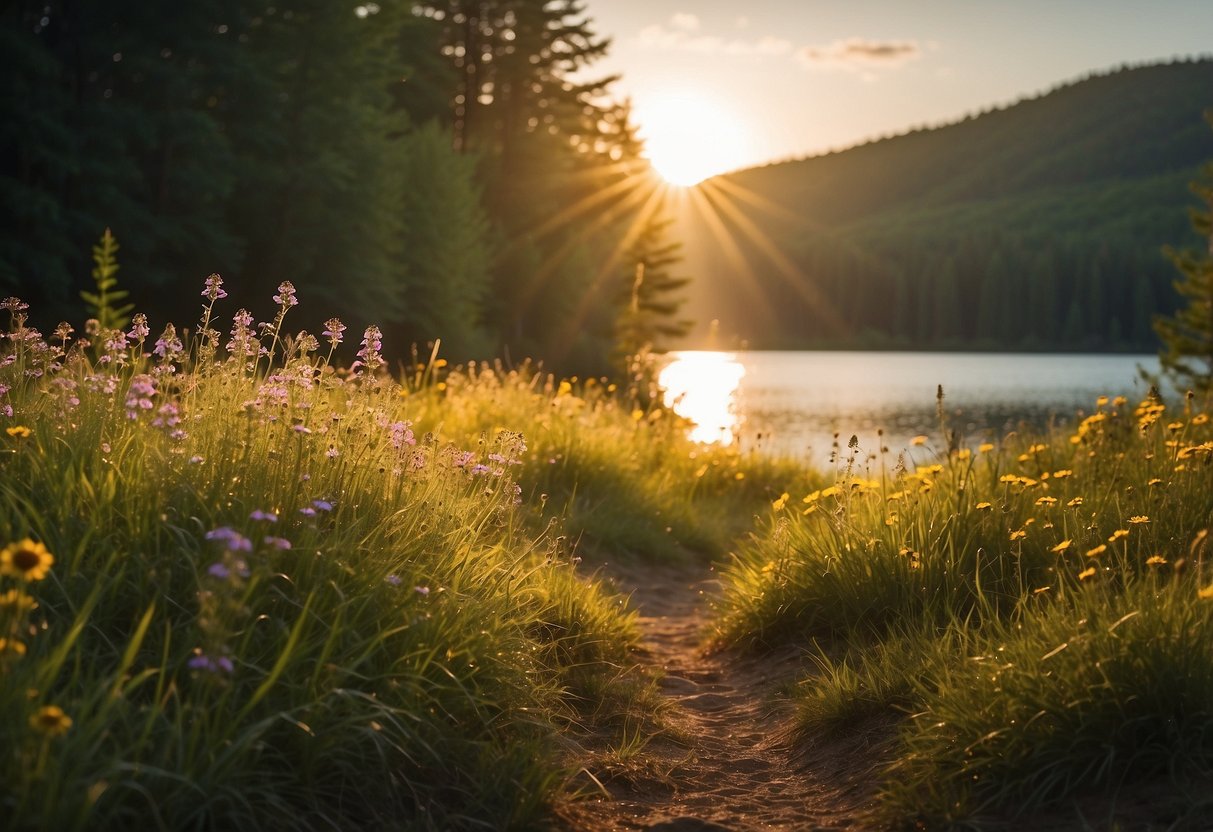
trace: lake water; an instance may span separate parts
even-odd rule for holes
[[[918,434],[929,436],[928,448],[946,449],[937,413],[937,388],[942,384],[947,422],[968,446],[1021,428],[1042,429],[1052,424],[1073,424],[1080,409],[1090,413],[1099,395],[1125,395],[1135,403],[1149,391],[1137,372],[1140,366],[1157,373],[1157,356],[1141,355],[852,352],[726,352],[686,351],[671,353],[659,379],[667,391],[667,405],[696,423],[692,438],[707,442],[737,443],[744,449],[757,448],[829,465],[836,440],[845,459],[849,437],[856,435],[862,453],[873,453],[886,446],[894,457]]]

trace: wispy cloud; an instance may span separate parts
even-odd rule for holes
[[[656,49],[739,56],[774,56],[790,54],[792,50],[792,43],[784,39],[771,36],[747,39],[702,33],[700,20],[696,15],[688,13],[676,13],[666,24],[653,24],[645,27],[638,33],[638,41],[643,46]]]
[[[856,37],[834,41],[828,44],[817,46],[805,46],[794,53],[797,60],[805,67],[819,69],[839,69],[870,74],[873,70],[895,68],[922,57],[923,51],[916,40],[870,40]]]

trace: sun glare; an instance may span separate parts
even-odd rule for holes
[[[681,93],[661,96],[637,105],[637,117],[647,156],[658,175],[671,184],[687,187],[695,185],[707,178],[739,167],[744,161],[745,143],[739,120],[717,102],[698,95]]]

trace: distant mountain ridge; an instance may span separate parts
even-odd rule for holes
[[[1194,202],[1186,185],[1213,156],[1213,136],[1201,114],[1213,105],[1213,60],[1205,58],[1114,70],[942,127],[919,130],[832,153],[719,176],[702,189],[718,220],[688,206],[679,217],[690,269],[697,281],[691,312],[703,320],[718,318],[721,332],[765,348],[870,347],[1043,349],[1154,349],[1151,314],[1173,308],[1173,269],[1160,252],[1164,245],[1195,244],[1185,209]]]

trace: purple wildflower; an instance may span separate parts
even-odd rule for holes
[[[388,425],[389,437],[390,441],[394,448],[399,449],[405,445],[415,445],[414,433],[410,430],[411,422],[398,421]]]
[[[151,410],[153,406],[152,397],[157,393],[152,377],[146,374],[140,374],[133,377],[128,390],[125,404],[128,418],[133,420],[138,418],[139,410]]]
[[[320,499],[312,500],[312,506],[318,510],[327,512],[332,511],[333,507],[332,503],[328,501]]]
[[[315,509],[311,507],[304,507],[298,510],[301,515],[309,517],[315,516],[317,513]]]
[[[204,462],[204,457],[198,455],[194,455],[188,460],[190,464],[199,464]]]
[[[357,354],[358,360],[354,362],[351,368],[356,371],[362,367],[371,375],[385,363],[381,355],[382,345],[382,334],[377,326],[371,325],[365,329],[361,348]]]
[[[269,547],[281,550],[288,550],[292,548],[292,545],[290,541],[284,538],[273,536],[265,536],[262,542]]]
[[[190,658],[187,664],[190,669],[212,673],[234,673],[234,665],[229,657],[222,655],[215,657],[210,656],[204,653],[199,648],[195,650],[195,655]]]
[[[222,288],[223,281],[219,274],[212,274],[206,278],[204,291],[201,294],[213,303],[219,299],[227,297],[227,293]]]
[[[29,308],[27,304],[15,297],[9,297],[0,303],[0,309],[12,312],[18,312],[23,311]]]
[[[418,594],[426,598],[430,593],[430,588],[427,586],[416,586],[412,589]]]
[[[142,343],[146,339],[150,332],[146,315],[142,313],[136,313],[132,320],[132,327],[126,337],[130,340],[138,343]]]
[[[249,519],[253,521],[263,521],[273,523],[277,522],[279,518],[277,514],[271,511],[264,511],[259,509],[252,512]]]
[[[402,579],[397,575],[393,574],[389,574],[384,581],[393,586],[398,586],[402,583]]]
[[[205,538],[222,542],[229,551],[237,551],[252,552],[252,542],[241,534],[229,527],[224,526],[212,530],[206,533]]]
[[[324,337],[328,340],[332,348],[336,348],[343,340],[343,333],[347,327],[337,318],[335,317],[328,320],[324,323],[325,328],[323,332]]]
[[[273,299],[276,303],[285,308],[297,305],[299,302],[296,296],[296,289],[290,281],[283,281],[278,288],[279,294],[274,295]]]
[[[221,580],[229,578],[231,574],[229,567],[224,562],[215,562],[208,567],[207,572],[210,576]]]

